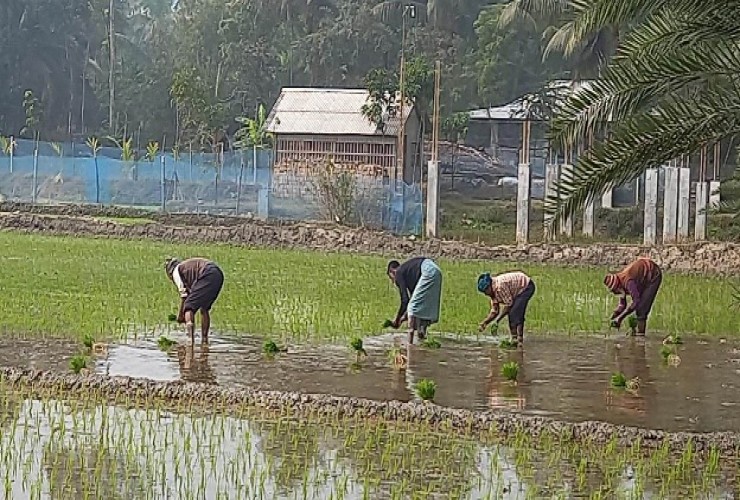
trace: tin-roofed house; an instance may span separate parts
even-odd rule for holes
[[[296,201],[294,210],[315,211],[319,209],[316,177],[330,162],[335,173],[348,172],[354,174],[358,196],[367,199],[356,210],[363,223],[387,226],[390,215],[379,213],[391,206],[399,206],[398,201],[393,203],[393,193],[400,193],[406,199],[413,186],[420,184],[423,160],[419,140],[420,122],[411,105],[404,108],[404,144],[403,167],[401,167],[398,154],[400,138],[399,129],[401,125],[400,112],[383,110],[383,126],[378,126],[363,113],[363,107],[369,103],[369,92],[363,89],[323,88],[283,88],[267,119],[267,129],[274,137],[272,196],[284,206],[289,206],[288,201]],[[405,202],[404,209],[410,204]]]

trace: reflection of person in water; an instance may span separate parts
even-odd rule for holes
[[[188,382],[194,382],[216,384],[216,377],[209,363],[209,347],[206,343],[196,347],[193,345],[179,345],[177,351],[179,365],[180,367],[181,379]]]

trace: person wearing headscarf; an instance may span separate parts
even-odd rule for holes
[[[179,312],[177,316],[177,321],[185,324],[192,341],[194,343],[195,315],[199,310],[201,314],[201,325],[202,341],[207,343],[210,327],[210,311],[222,288],[224,280],[224,275],[218,265],[211,261],[203,258],[192,258],[182,261],[170,257],[165,264],[165,268],[167,275],[177,288],[181,298]]]
[[[646,323],[649,315],[662,282],[662,271],[658,265],[649,258],[641,257],[632,262],[620,272],[607,274],[604,279],[604,285],[614,294],[621,295],[618,306],[612,314],[612,326],[619,328],[624,320],[634,312],[637,320],[637,335],[644,336],[646,331]],[[627,294],[631,296],[631,305],[627,305]]]
[[[398,329],[404,321],[408,320],[408,326],[409,344],[413,344],[415,331],[418,331],[420,341],[426,338],[428,326],[439,322],[441,303],[442,279],[442,272],[433,260],[423,257],[415,257],[402,264],[395,260],[389,262],[387,268],[387,274],[389,278],[399,290],[401,302],[396,316],[390,325]]]
[[[487,326],[493,322],[499,323],[504,317],[508,315],[511,338],[519,343],[523,342],[525,318],[528,304],[535,292],[535,285],[533,280],[522,271],[514,271],[492,276],[488,273],[482,274],[478,277],[477,290],[490,298],[491,309],[488,315],[479,325],[480,331],[484,331]]]

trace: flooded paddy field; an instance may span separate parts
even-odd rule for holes
[[[637,445],[625,449],[613,443],[596,446],[569,443],[555,436],[542,436],[535,441],[523,434],[501,439],[493,435],[460,435],[427,426],[373,421],[302,419],[247,411],[227,414],[155,403],[130,407],[87,398],[83,400],[42,397],[0,389],[0,489],[6,498],[170,498],[193,499],[244,498],[336,499],[395,498],[515,499],[562,498],[736,498],[737,461],[725,460],[712,452],[702,458],[689,447],[677,456],[662,449],[647,453]]]
[[[406,369],[396,369],[387,355],[399,339],[389,335],[364,339],[368,355],[358,365],[348,345],[287,345],[287,352],[270,357],[263,354],[261,338],[216,336],[207,345],[191,344],[182,336],[174,338],[182,343],[165,350],[159,349],[155,337],[108,345],[104,355],[92,356],[90,368],[101,375],[141,377],[165,381],[180,380],[218,385],[229,388],[248,388],[322,394],[382,400],[415,401],[414,383],[421,379],[431,379],[438,383],[434,403],[447,407],[480,410],[492,409],[553,417],[565,421],[595,420],[659,430],[705,432],[740,431],[740,340],[704,340],[688,337],[676,349],[681,361],[676,367],[667,363],[661,354],[663,344],[657,339],[640,340],[621,336],[562,338],[532,336],[517,350],[505,350],[496,345],[493,338],[471,342],[439,335],[440,349],[413,346]],[[0,340],[0,365],[68,372],[70,359],[80,351],[80,345],[59,339],[17,340]],[[612,387],[610,379],[616,371],[630,378],[639,377],[639,387],[632,391]],[[521,369],[516,383],[508,382],[501,374],[501,365],[508,361],[516,361]]]

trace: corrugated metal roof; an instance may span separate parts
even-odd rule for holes
[[[396,136],[398,131],[398,118],[389,118],[386,113],[385,118],[386,126],[384,131],[378,130],[375,124],[362,114],[362,107],[368,103],[369,93],[364,89],[322,88],[283,88],[267,119],[267,131],[276,134],[344,135],[380,136]],[[403,109],[407,118],[412,109],[409,105]]]
[[[476,120],[522,120],[526,118],[530,103],[534,94],[528,94],[502,106],[473,110],[469,112],[470,119]],[[566,80],[556,80],[547,84],[543,90],[553,92],[559,102],[571,95],[578,93],[582,89],[587,89],[591,87],[591,81],[585,81],[573,82]]]

